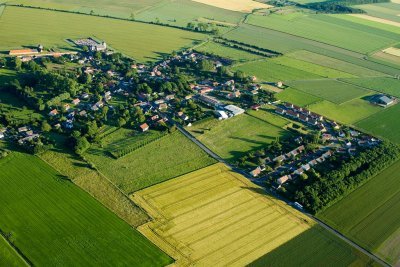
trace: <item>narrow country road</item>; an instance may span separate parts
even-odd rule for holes
[[[308,213],[301,210],[301,212],[318,223],[322,227],[342,240],[349,244],[349,245],[365,254],[378,263],[386,267],[392,266],[374,254],[360,246],[342,234],[325,223],[314,216]],[[208,148],[202,143],[199,141],[190,133],[180,125],[176,123],[175,125],[179,131],[198,146],[210,156],[221,163],[225,164],[232,170],[241,174],[252,181],[254,179],[247,173],[233,166],[219,156]],[[270,190],[265,189],[266,192],[281,200],[286,202],[289,205],[288,201],[284,199],[275,193]]]

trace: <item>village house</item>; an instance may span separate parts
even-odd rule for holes
[[[160,103],[162,104],[158,105],[158,109],[161,111],[162,110],[167,110],[168,109],[168,105],[165,103]]]
[[[291,177],[290,175],[286,175],[284,176],[283,176],[277,179],[276,182],[279,186],[280,186],[285,183],[292,178]]]
[[[278,107],[278,108],[275,109],[275,112],[281,115],[283,115],[287,112],[285,110]]]
[[[251,108],[253,110],[257,111],[262,107],[258,104],[254,104],[256,105],[252,105]]]
[[[54,116],[58,115],[58,110],[56,109],[54,109],[49,112],[49,116]]]
[[[146,123],[144,123],[140,125],[140,129],[143,131],[141,132],[145,132],[149,130],[149,125]]]
[[[40,52],[36,49],[20,49],[18,50],[10,50],[9,53],[10,56],[17,56],[28,55],[37,54]]]
[[[78,105],[80,102],[79,98],[76,98],[72,100],[72,104],[74,105]]]
[[[205,95],[200,95],[198,98],[199,101],[207,105],[215,107],[216,106],[220,105],[221,103],[220,101],[213,97]]]
[[[217,110],[216,112],[215,110],[215,113],[217,116],[219,120],[221,120],[228,119],[229,117],[226,112],[221,110]]]
[[[250,174],[254,177],[256,177],[260,175],[262,171],[262,169],[259,165],[258,167],[251,171]]]

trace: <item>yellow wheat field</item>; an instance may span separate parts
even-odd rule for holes
[[[233,11],[237,11],[246,13],[250,13],[255,9],[267,9],[272,7],[273,6],[269,5],[251,0],[193,0],[193,1],[213,6],[220,8],[229,10]]]
[[[216,164],[211,166],[143,190],[136,193],[132,196],[133,200],[140,205],[153,217],[154,221],[138,227],[142,233],[166,252],[176,259],[175,266],[244,266],[271,251],[311,227],[313,223],[306,217],[282,202],[261,193],[259,188],[255,186],[239,174],[232,172],[223,164]]]

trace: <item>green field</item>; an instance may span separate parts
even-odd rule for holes
[[[175,132],[149,144],[121,158],[117,159],[110,158],[106,150],[96,146],[92,147],[84,156],[97,167],[99,171],[125,192],[130,193],[195,170],[212,164],[214,161],[198,147],[179,132]]]
[[[233,48],[225,46],[224,45],[213,42],[208,42],[203,45],[199,47],[196,48],[197,51],[201,52],[214,54],[221,57],[230,59],[235,61],[242,62],[253,60],[261,59],[264,57],[257,55],[248,52]]]
[[[255,75],[259,80],[272,82],[292,80],[307,79],[317,79],[322,77],[307,71],[295,68],[288,66],[278,64],[271,60],[267,60],[265,61],[256,61],[242,64],[234,67],[233,70],[240,70],[249,75]]]
[[[0,85],[7,83],[11,81],[16,78],[16,72],[12,70],[1,68],[0,69]]]
[[[62,49],[71,48],[70,44],[64,40],[91,36],[106,41],[113,48],[140,61],[145,61],[158,59],[161,54],[168,53],[186,46],[190,46],[192,42],[203,38],[202,34],[159,26],[120,20],[50,11],[25,8],[11,7],[7,7],[0,19],[0,50],[6,50],[19,48],[22,46],[42,44],[47,48],[54,47],[58,49]]]
[[[283,91],[275,95],[277,99],[282,100],[282,101],[292,103],[301,106],[306,106],[322,101],[322,99],[317,97],[298,90],[292,88],[288,88]]]
[[[347,20],[343,20],[338,17],[323,15],[304,15],[301,17],[298,16],[293,19],[285,19],[285,15],[276,15],[262,16],[252,15],[247,19],[249,24],[268,28],[288,33],[321,42],[358,52],[363,53],[367,53],[387,47],[399,42],[400,34],[384,30]]]
[[[400,5],[395,3],[387,2],[389,3],[384,3],[370,4],[354,6],[361,9],[362,9],[366,11],[368,15],[393,21],[398,22],[400,22],[400,17],[398,16],[400,13]]]
[[[344,72],[331,68],[320,65],[305,61],[286,56],[282,56],[284,57],[280,57],[273,59],[271,61],[280,65],[286,66],[290,68],[297,68],[295,69],[306,71],[314,74],[324,78],[346,78],[355,77],[354,75]]]
[[[278,127],[284,127],[291,123],[290,122],[290,121],[282,117],[275,114],[274,111],[275,109],[267,105],[266,105],[262,107],[257,111],[253,110],[249,110],[245,112],[251,116],[255,117],[266,122],[274,125]]]
[[[163,0],[137,0],[133,1],[117,0],[113,1],[107,0],[84,0],[86,1],[78,0],[12,0],[6,2],[13,4],[23,4],[29,6],[41,7],[48,8],[71,11],[77,11],[85,13],[89,13],[93,10],[94,14],[107,15],[124,18],[130,18],[132,13],[136,13],[156,5]]]
[[[195,124],[186,130],[191,132],[197,139],[203,143],[210,149],[216,153],[224,159],[233,160],[241,156],[246,152],[254,150],[279,138],[284,138],[290,135],[288,131],[276,126],[245,114],[243,114],[224,121],[219,121],[215,119],[207,119]]]
[[[398,104],[394,106],[386,109],[376,114],[357,123],[356,126],[369,132],[375,135],[383,137],[388,139],[396,143],[400,143],[400,137],[399,133],[400,125],[398,118],[400,113],[400,105]]]
[[[10,245],[6,239],[1,235],[0,236],[0,266],[14,267],[25,266],[29,266],[25,262],[18,254]]]
[[[288,85],[294,88],[315,96],[329,101],[334,103],[339,104],[349,101],[353,99],[361,97],[369,93],[369,91],[365,89],[335,80],[324,79],[324,80],[297,81],[289,82],[288,81]]]
[[[400,254],[400,173],[400,161],[398,161],[361,187],[340,201],[318,215],[322,219],[360,244],[370,250],[377,253],[388,261],[394,264],[399,260]]]
[[[225,23],[232,24],[232,26],[238,23],[244,15],[243,13],[218,8],[189,0],[177,0],[175,1],[165,1],[162,3],[151,8],[144,10],[135,16],[136,19],[146,21],[155,21],[157,17],[162,23],[164,23],[186,27],[187,23],[201,20],[203,18],[211,21],[212,22],[224,24]]]
[[[248,265],[249,267],[282,266],[305,266],[309,267],[313,266],[317,267],[324,266],[379,266],[367,257],[354,249],[344,244],[345,243],[335,236],[331,234],[318,225],[317,225],[295,237],[291,240],[267,254]]]
[[[81,190],[52,168],[36,157],[15,152],[0,161],[0,202],[4,204],[0,206],[0,229],[7,234],[13,243],[35,266],[55,266],[61,264],[65,266],[120,265],[163,266],[171,262],[170,258],[142,236],[141,234],[124,222],[89,195]]]
[[[314,53],[304,50],[300,50],[288,54],[287,56],[293,58],[301,60],[320,65],[326,67],[339,70],[339,71],[353,75],[362,77],[365,76],[383,76],[384,74],[358,65],[349,63],[345,61],[326,56],[320,54]]]
[[[400,80],[388,77],[377,77],[373,78],[369,78],[347,79],[340,79],[343,81],[372,90],[386,94],[392,95],[393,96],[400,97]]]
[[[353,124],[374,114],[379,112],[383,109],[375,105],[371,104],[367,101],[362,99],[354,99],[340,105],[327,101],[322,101],[311,105],[307,107],[314,112],[315,112],[333,120],[346,124]]]

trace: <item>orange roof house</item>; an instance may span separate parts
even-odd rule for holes
[[[17,50],[11,50],[9,51],[9,55],[13,56],[24,55],[37,54],[38,52],[38,50],[34,49],[21,49]]]

